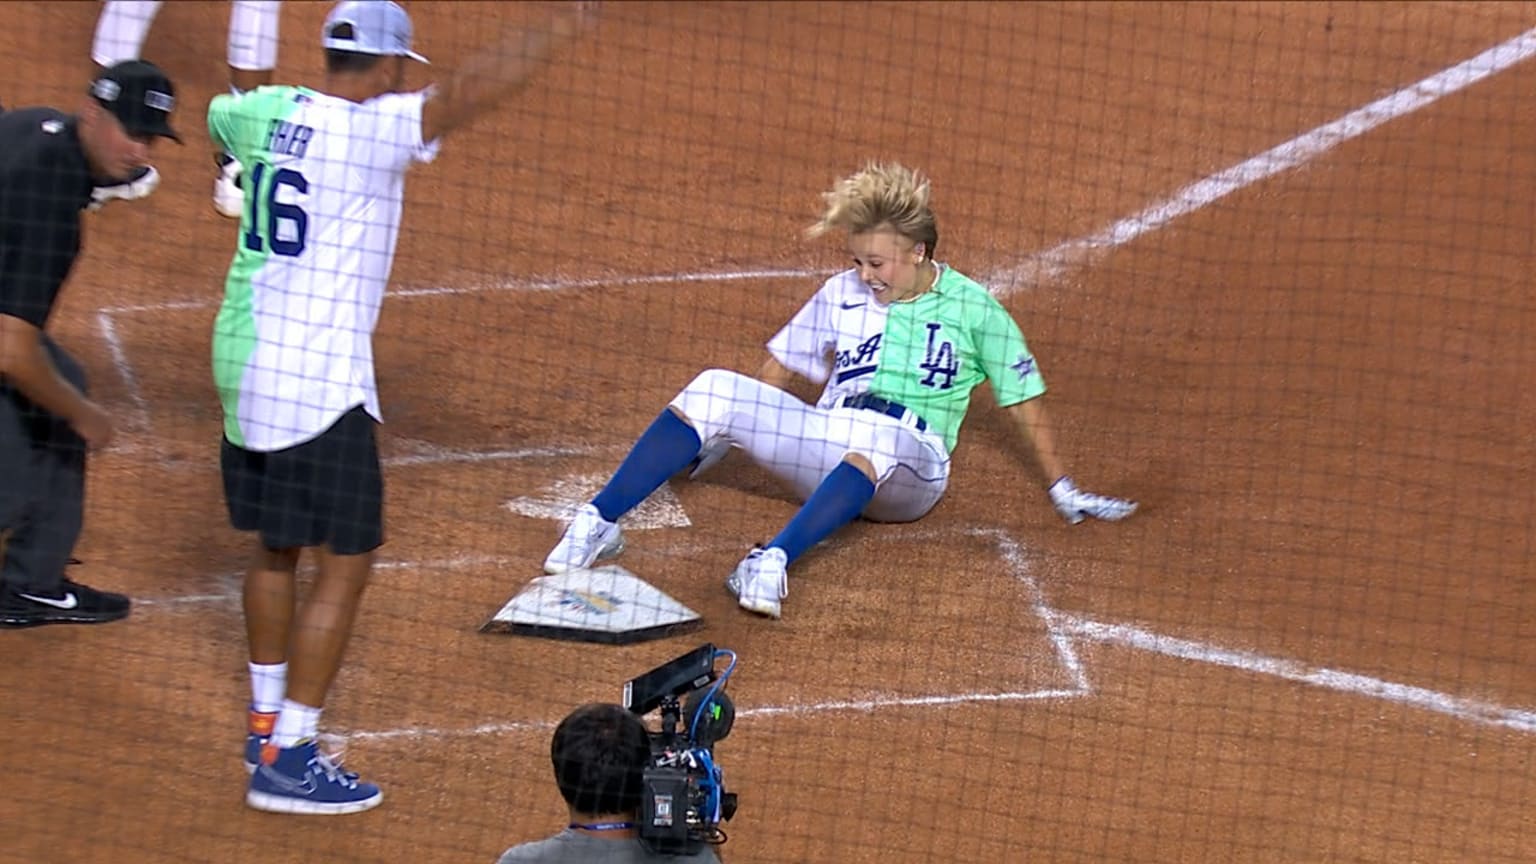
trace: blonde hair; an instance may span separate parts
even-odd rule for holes
[[[826,208],[820,220],[806,229],[807,238],[817,238],[835,229],[843,229],[855,234],[887,227],[911,241],[925,245],[924,255],[931,258],[938,239],[935,216],[930,208],[930,183],[926,177],[900,164],[868,162],[863,169],[838,181],[831,189],[822,195]]]

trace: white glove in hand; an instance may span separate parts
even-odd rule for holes
[[[141,173],[123,182],[100,186],[94,186],[91,195],[91,200],[85,209],[94,212],[111,200],[135,200],[148,196],[156,189],[160,181],[160,175],[153,166],[146,166]]]
[[[1049,495],[1057,512],[1071,524],[1078,524],[1088,517],[1106,521],[1119,521],[1131,515],[1137,508],[1137,503],[1129,500],[1109,497],[1078,490],[1070,478],[1063,476],[1050,487]]]
[[[243,168],[239,162],[227,154],[222,154],[216,159],[220,170],[214,181],[212,197],[214,208],[220,215],[234,219],[241,218],[245,203],[241,179]]]

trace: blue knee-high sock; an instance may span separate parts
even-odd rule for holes
[[[592,502],[605,520],[615,521],[642,502],[673,475],[688,465],[700,453],[702,442],[696,431],[669,409],[664,409],[640,437],[608,483]]]
[[[782,549],[791,563],[816,544],[857,517],[874,496],[876,487],[862,471],[844,461],[830,472],[786,526],[768,545]]]

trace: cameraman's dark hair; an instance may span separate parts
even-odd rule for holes
[[[365,72],[374,67],[381,59],[381,55],[371,54],[328,48],[325,52],[326,71],[330,74],[340,74]],[[346,21],[332,26],[326,35],[330,38],[351,40],[355,38],[354,26]]]
[[[579,812],[600,814],[627,813],[638,810],[640,802],[643,772],[650,759],[650,747],[647,729],[641,719],[618,704],[594,703],[580,706],[560,722],[554,733],[551,746],[551,758],[558,787],[568,805]]]

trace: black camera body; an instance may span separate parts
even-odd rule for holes
[[[705,845],[718,845],[727,839],[719,824],[732,818],[737,806],[737,796],[725,790],[722,770],[714,758],[713,745],[729,735],[736,709],[723,688],[735,667],[735,653],[707,643],[624,684],[623,704],[628,711],[641,716],[659,709],[661,718],[660,731],[650,733],[651,759],[645,768],[637,830],[641,844],[654,853],[671,855],[694,854]],[[725,673],[717,675],[713,666],[718,656],[731,658]]]

